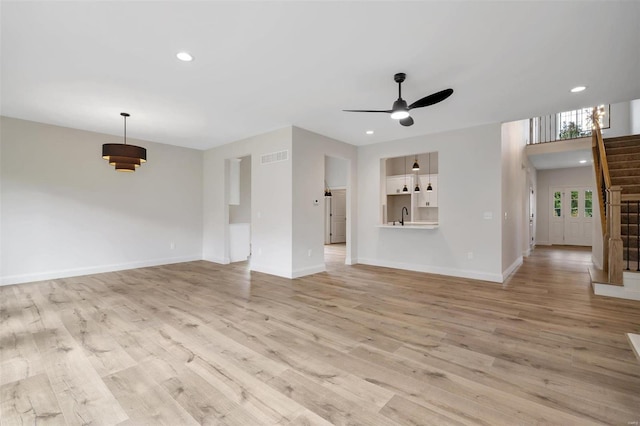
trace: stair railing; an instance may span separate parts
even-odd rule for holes
[[[621,186],[611,186],[611,181],[605,149],[599,122],[598,108],[594,107],[592,114],[592,148],[597,188],[603,237],[603,270],[608,273],[608,279],[610,283],[622,284],[623,266],[623,243],[621,237]]]

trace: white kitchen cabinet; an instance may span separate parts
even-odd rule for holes
[[[434,174],[429,175],[419,175],[420,183],[420,187],[421,191],[417,195],[417,207],[438,207],[438,175]],[[428,184],[431,183],[433,191],[427,191]]]
[[[386,182],[387,195],[391,195],[410,194],[412,189],[413,175],[404,176],[406,175],[400,175],[398,176],[388,176]],[[409,192],[403,192],[403,189],[406,183]]]

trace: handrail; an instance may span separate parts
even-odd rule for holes
[[[594,155],[594,162],[599,198],[603,236],[603,265],[608,274],[609,283],[622,284],[623,258],[623,242],[621,238],[621,186],[611,186],[611,181],[604,143],[599,123],[598,109],[594,107],[592,113],[593,128],[592,133],[592,148]]]
[[[600,163],[602,166],[602,173],[605,181],[606,189],[609,189],[611,186],[611,181],[607,159],[603,140],[601,131],[600,126],[597,119],[596,112],[596,108],[594,108],[594,125],[593,124],[594,129],[593,133],[595,133],[597,140],[598,147],[600,158]]]
[[[604,144],[597,114],[599,114],[595,106],[592,113],[592,121],[593,125],[592,134],[592,150],[593,154],[596,183],[599,203],[601,226],[603,237],[607,235],[607,229],[606,195],[607,191],[611,186],[611,182]]]

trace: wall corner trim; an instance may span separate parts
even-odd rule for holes
[[[297,278],[318,273],[324,272],[326,271],[326,267],[324,263],[313,266],[294,270],[292,273],[292,278]]]
[[[510,275],[520,266],[523,264],[523,258],[524,257],[520,256],[503,272],[502,277],[502,282]]]

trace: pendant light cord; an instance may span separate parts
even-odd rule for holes
[[[124,143],[126,146],[126,121],[127,117],[126,116],[122,116],[124,117]]]

